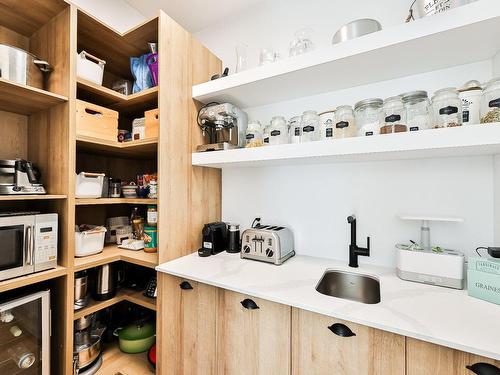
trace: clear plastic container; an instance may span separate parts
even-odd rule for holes
[[[345,138],[354,137],[357,135],[357,131],[356,122],[355,123],[353,108],[348,105],[344,105],[338,107],[335,113],[335,120],[334,139],[338,139]]]
[[[284,117],[280,116],[276,116],[272,118],[269,131],[270,136],[269,139],[269,144],[272,145],[286,144],[289,143],[288,128],[287,122]]]
[[[440,128],[461,126],[463,120],[461,99],[460,99],[458,90],[455,88],[446,88],[436,91],[432,99],[432,112],[433,128]]]
[[[335,111],[327,111],[320,114],[321,129],[320,138],[322,140],[332,140],[334,139],[335,117]]]
[[[487,123],[500,122],[500,76],[490,81],[486,84],[481,102],[481,123]]]
[[[406,114],[402,100],[400,96],[388,97],[390,98],[385,99],[383,106],[384,120],[380,129],[380,134],[385,134],[403,132],[407,132],[406,118]]]
[[[256,121],[253,121],[248,124],[246,131],[246,148],[257,147],[259,147],[263,145],[263,139],[262,128],[260,122]]]
[[[302,116],[301,125],[302,123],[302,129],[301,142],[305,142],[316,141],[320,139],[320,118],[316,111],[305,111]]]
[[[289,133],[290,143],[300,143],[301,141],[302,128],[301,127],[301,116],[294,116],[296,117],[292,117],[289,121]]]
[[[383,105],[383,100],[378,98],[374,98],[372,99],[367,99],[356,103],[354,113],[356,122],[358,129],[358,136],[370,136],[374,135],[379,134],[380,128],[383,123],[383,113],[382,109]]]
[[[430,102],[426,91],[412,91],[414,92],[409,92],[402,95],[402,100],[405,108],[407,125],[409,131],[416,131],[428,129],[430,128],[431,121]]]

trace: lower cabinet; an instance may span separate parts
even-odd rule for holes
[[[320,375],[405,375],[405,337],[379,330],[295,308],[292,313],[292,374],[297,375],[309,374]],[[419,373],[431,375],[432,373]]]

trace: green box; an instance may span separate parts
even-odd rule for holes
[[[500,259],[494,259],[474,257],[469,257],[468,262],[468,270],[467,274],[468,292],[469,296],[477,298],[500,305]]]

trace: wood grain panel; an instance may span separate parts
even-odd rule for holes
[[[30,45],[29,38],[26,36],[18,33],[12,30],[0,25],[0,43],[5,44],[19,48],[29,51]]]
[[[26,116],[13,113],[0,111],[0,134],[2,134],[2,138],[6,140],[2,145],[0,152],[0,159],[11,159],[22,158],[26,159],[28,155],[27,151],[28,141],[28,119]]]

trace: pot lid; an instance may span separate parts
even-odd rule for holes
[[[119,339],[130,340],[139,340],[150,337],[155,335],[155,326],[151,323],[146,323],[144,324],[132,324],[127,326],[119,332]]]

